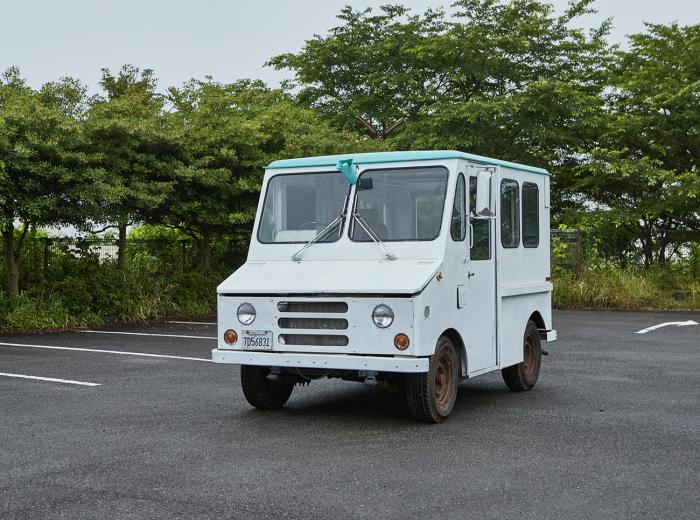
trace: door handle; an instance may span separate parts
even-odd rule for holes
[[[468,278],[470,278],[476,275],[476,273],[469,271],[468,272]]]

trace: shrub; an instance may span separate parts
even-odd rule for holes
[[[83,313],[90,308],[91,296],[87,286],[87,281],[83,278],[79,278],[75,276],[68,276],[54,286],[54,291],[62,303],[64,308],[69,312],[73,314],[79,314]]]
[[[57,329],[84,326],[96,326],[111,322],[132,322],[162,319],[168,317],[201,317],[210,316],[216,312],[216,287],[223,278],[221,274],[204,275],[196,272],[183,274],[156,276],[134,268],[118,269],[111,263],[102,264],[95,268],[88,263],[83,265],[82,277],[76,267],[67,263],[63,267],[66,276],[59,281],[52,281],[23,293],[17,298],[11,298],[0,292],[0,330],[25,329]]]
[[[688,277],[681,266],[670,265],[651,269],[636,267],[623,268],[609,264],[583,270],[580,277],[568,271],[558,271],[554,277],[554,287],[553,300],[555,308],[564,309],[696,309],[700,308],[700,280]]]

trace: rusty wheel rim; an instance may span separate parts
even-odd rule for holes
[[[532,336],[526,336],[524,343],[524,354],[523,369],[528,381],[532,380],[534,378],[535,374],[537,360],[536,355],[537,348],[535,340]]]
[[[446,355],[442,355],[439,360],[436,367],[434,383],[435,389],[435,399],[438,406],[443,407],[447,405],[453,392],[452,363],[450,357]]]

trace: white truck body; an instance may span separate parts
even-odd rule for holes
[[[523,362],[523,333],[529,320],[535,321],[541,340],[556,340],[551,316],[549,177],[545,170],[454,151],[392,152],[306,158],[273,162],[266,171],[246,263],[218,286],[218,345],[211,355],[215,362],[301,370],[327,370],[330,375],[354,370],[359,378],[380,373],[426,373],[439,337],[448,335],[459,352],[460,378],[471,377]],[[272,181],[284,176],[309,175],[335,176],[348,184],[344,205],[318,195],[307,199],[300,178]],[[344,208],[345,215],[335,227],[332,240],[319,241],[305,247],[331,219],[317,217],[326,203]],[[389,305],[395,317],[384,329],[375,324],[373,312],[378,305]],[[379,244],[352,216],[363,211],[373,219],[372,232],[381,227]],[[475,192],[489,196],[490,216],[476,216]],[[244,302],[255,307],[254,321],[244,326],[236,315]],[[289,224],[292,204],[300,206],[293,211],[310,216],[306,223]],[[427,209],[441,204],[437,234]],[[402,351],[394,344],[398,333],[408,336],[408,346]],[[334,192],[343,193],[335,178],[312,177],[333,184]],[[235,331],[236,341],[232,344],[225,339],[226,331]],[[476,186],[479,182],[491,185],[489,190]],[[403,214],[391,216],[397,206]],[[444,200],[438,194],[444,185]]]

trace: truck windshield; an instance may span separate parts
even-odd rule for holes
[[[317,234],[342,214],[344,204],[350,188],[344,177],[337,172],[293,174],[277,175],[271,178],[268,184],[258,231],[258,240],[263,243],[306,243],[314,239]],[[332,229],[327,230],[317,242],[333,242],[339,239],[343,228],[344,219],[339,219]]]
[[[416,168],[373,170],[363,172],[357,182],[354,213],[359,214],[381,241],[423,241],[436,239],[440,232],[448,175],[447,170],[443,167]],[[355,241],[371,241],[372,237],[352,218],[350,232],[350,238]]]

